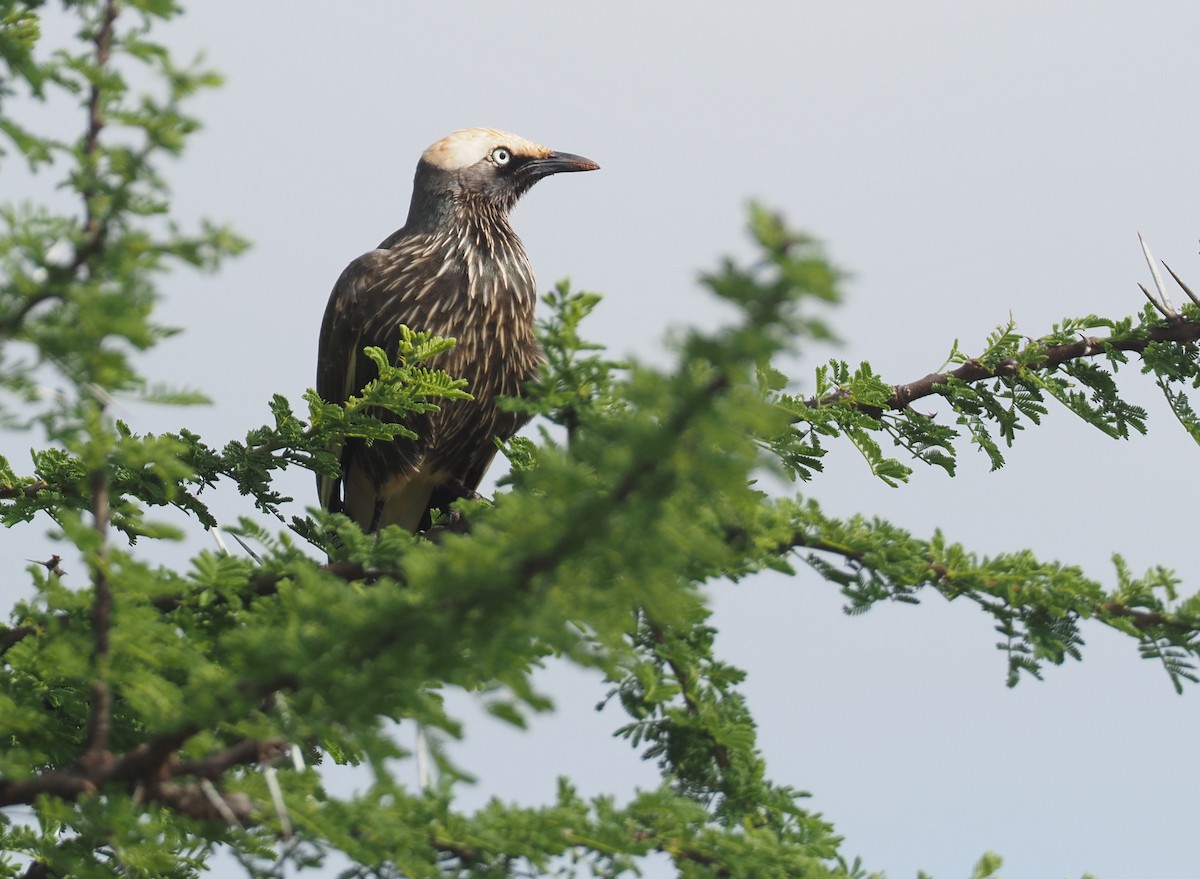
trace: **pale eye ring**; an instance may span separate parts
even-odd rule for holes
[[[504,147],[496,147],[491,154],[491,158],[494,163],[499,166],[505,166],[511,161],[512,155],[508,148]]]

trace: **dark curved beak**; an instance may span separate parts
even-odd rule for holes
[[[548,156],[533,159],[527,163],[526,168],[528,173],[536,179],[558,173],[598,170],[600,166],[596,162],[581,156],[568,153],[556,152],[551,152]]]

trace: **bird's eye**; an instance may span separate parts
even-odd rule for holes
[[[491,152],[491,158],[494,163],[499,166],[505,166],[510,162],[512,157],[510,151],[504,147],[498,147]]]

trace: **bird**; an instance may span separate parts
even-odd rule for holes
[[[522,427],[529,417],[500,409],[496,397],[521,395],[524,384],[535,377],[546,358],[534,334],[536,283],[530,262],[508,219],[513,206],[538,181],[552,174],[598,170],[599,164],[582,156],[555,151],[511,133],[488,127],[458,130],[427,147],[417,164],[408,216],[404,226],[344,268],[330,295],[319,334],[316,391],[328,403],[344,403],[378,375],[376,365],[362,353],[365,346],[381,347],[394,362],[401,326],[457,340],[455,346],[426,364],[465,381],[472,400],[442,400],[437,411],[402,415],[381,411],[372,413],[383,420],[402,421],[417,437],[370,444],[349,437],[340,448],[341,472],[336,476],[317,475],[320,502],[327,511],[344,513],[369,533],[393,524],[415,533],[429,526],[433,513],[476,489],[496,453],[495,437],[506,441]]]

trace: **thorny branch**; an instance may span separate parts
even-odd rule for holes
[[[332,562],[320,568],[348,582],[368,582],[383,578],[403,580],[404,576],[401,571],[367,568],[358,563]],[[169,613],[185,606],[191,601],[204,597],[211,607],[225,603],[228,599],[224,596],[211,596],[207,587],[200,586],[186,594],[163,596],[152,599],[150,603],[162,613]],[[274,572],[262,572],[247,579],[247,589],[240,597],[244,604],[248,604],[254,599],[275,594],[281,581],[291,576],[287,571]],[[39,623],[6,628],[0,627],[0,656],[27,637],[45,632],[47,624]],[[59,626],[69,626],[73,620],[70,614],[63,613],[53,616],[53,623]]]
[[[88,124],[82,148],[84,162],[93,162],[99,148],[99,138],[106,123],[102,111],[102,86],[100,75],[109,63],[115,21],[119,13],[118,0],[107,0],[101,22],[95,38],[95,63],[97,74],[91,85],[87,107]],[[84,241],[76,250],[68,270],[70,277],[103,249],[106,228],[104,222],[96,211],[97,190],[95,184],[90,183],[82,188],[81,193],[84,203]]]
[[[47,865],[40,861],[35,860],[30,863],[23,875],[23,879],[47,879],[51,876]]]
[[[34,309],[45,302],[64,299],[64,286],[75,277],[78,271],[103,250],[107,230],[105,222],[96,209],[97,188],[94,183],[89,183],[80,190],[84,205],[84,219],[81,238],[69,263],[45,266],[47,274],[41,290],[27,298],[13,313],[0,317],[0,337],[12,336]],[[81,155],[84,165],[93,163],[100,147],[99,139],[106,123],[102,109],[103,85],[99,79],[110,60],[115,21],[120,11],[118,0],[107,0],[93,41],[96,72],[90,85],[87,104],[87,127],[81,147]]]
[[[677,840],[664,840],[657,834],[640,829],[635,829],[629,834],[634,842],[651,844],[653,849],[678,861],[684,861],[712,869],[714,875],[720,879],[731,876],[730,869],[722,865],[717,857],[693,848],[680,845]],[[429,839],[430,847],[441,854],[456,861],[459,868],[468,869],[487,860],[485,853],[470,847],[440,839],[432,833]],[[582,849],[595,848],[595,840],[582,838],[570,831],[564,831],[565,836],[569,845]],[[487,855],[495,854],[489,851]]]
[[[1117,601],[1107,601],[1080,608],[1080,613],[1110,624],[1109,618],[1122,618],[1130,620],[1137,629],[1144,633],[1156,628],[1169,630],[1179,635],[1200,635],[1200,620],[1184,618],[1127,606]],[[840,556],[855,566],[868,566],[864,553],[846,546],[824,540],[818,536],[797,530],[790,539],[776,548],[780,555],[803,549]],[[956,573],[940,563],[930,561],[924,565],[923,576],[910,578],[903,586],[918,586],[924,583],[933,586],[948,599],[969,594],[955,587]],[[1002,581],[997,579],[983,584],[983,589],[992,593],[995,598],[1006,602],[1003,593],[1014,585],[1010,577]]]
[[[98,464],[89,477],[94,529],[98,537],[98,544],[91,562],[94,598],[91,622],[94,636],[93,659],[93,684],[83,761],[84,765],[103,766],[113,759],[108,750],[111,715],[111,693],[106,679],[113,598],[108,573],[109,484],[106,461]],[[114,23],[118,13],[117,0],[107,0],[100,26],[95,37],[95,62],[97,73],[91,87],[88,103],[88,125],[83,146],[84,161],[92,161],[99,146],[99,137],[104,125],[101,109],[101,86],[99,75],[109,63]],[[89,185],[82,192],[86,211],[84,230],[88,243],[98,250],[101,246],[102,226],[94,210],[95,188]],[[81,264],[89,257],[77,251],[75,261]]]
[[[109,735],[111,712],[111,694],[106,680],[113,597],[108,572],[107,534],[109,517],[109,489],[106,468],[103,461],[89,479],[89,484],[93,499],[94,527],[99,539],[99,544],[91,561],[94,595],[91,623],[94,637],[93,660],[94,678],[84,757],[85,763],[102,762],[108,757]]]
[[[45,480],[37,480],[30,483],[0,487],[0,500],[7,500],[21,498],[31,499],[36,497],[40,492],[49,490],[53,487]]]
[[[112,627],[113,595],[108,569],[107,541],[110,522],[110,480],[106,460],[94,465],[88,480],[92,517],[99,544],[89,561],[94,597],[90,620],[93,637],[92,672],[94,676],[83,752],[76,764],[18,780],[0,780],[0,805],[30,804],[45,795],[71,800],[115,784],[132,791],[137,799],[157,800],[189,816],[205,820],[219,818],[247,823],[253,818],[250,798],[237,794],[213,793],[210,782],[234,767],[275,759],[288,746],[283,741],[246,739],[199,759],[181,760],[178,751],[200,730],[193,724],[153,737],[120,755],[110,751],[112,696],[106,677]],[[102,133],[106,125],[104,77],[111,60],[115,23],[120,11],[119,0],[105,0],[92,40],[95,48],[86,105],[87,125],[78,156],[86,183],[79,189],[83,202],[83,225],[70,263],[48,266],[44,287],[0,320],[0,335],[11,335],[39,304],[61,299],[77,272],[104,251],[107,221],[100,203],[101,189],[99,169]],[[42,481],[26,485],[4,487],[0,498],[33,497],[51,486]],[[0,652],[38,630],[28,626],[0,633]],[[282,679],[266,686],[263,696],[289,685]],[[29,876],[46,874],[45,866],[35,862],[29,866]],[[55,557],[53,564],[45,563],[53,574],[62,574]]]
[[[92,766],[79,765],[50,771],[19,781],[0,781],[0,807],[34,803],[39,796],[46,795],[68,800],[97,793],[108,785],[121,785],[141,799],[159,801],[189,816],[212,821],[214,808],[196,782],[176,782],[182,778],[216,779],[235,766],[269,762],[283,756],[289,746],[285,740],[246,739],[198,760],[185,761],[178,758],[177,751],[198,729],[190,725],[176,731],[159,735],[119,756],[111,755],[107,762]],[[243,826],[253,818],[250,799],[237,794],[224,794],[222,797]]]
[[[42,793],[68,799],[96,791],[105,784],[122,783],[149,799],[155,799],[191,816],[216,819],[222,817],[197,784],[172,784],[172,778],[188,775],[205,779],[218,777],[231,766],[261,761],[263,748],[282,749],[286,743],[248,740],[198,761],[185,762],[174,759],[173,754],[195,731],[191,726],[171,736],[158,737],[120,757],[106,753],[107,759],[87,762],[71,768],[46,772],[31,779],[0,784],[0,806],[29,802]],[[666,425],[668,435],[680,435],[706,400],[726,389],[729,381],[720,375],[695,391],[696,399],[685,401]],[[619,479],[606,499],[615,503],[630,497],[657,467],[657,459],[647,455]],[[569,542],[565,539],[546,552],[527,559],[518,572],[525,585],[539,574],[554,568]],[[357,564],[331,563],[323,569],[348,580],[370,580],[384,575],[403,580],[402,572],[368,570]],[[249,588],[242,600],[273,594],[286,573],[264,573],[247,579]],[[247,797],[225,795],[228,811],[244,824],[252,817],[252,805]],[[36,626],[26,626],[0,633],[0,649],[6,649],[41,630]],[[166,614],[186,603],[188,597],[166,597],[155,600],[153,604]],[[281,680],[265,687],[262,696],[291,684]],[[60,614],[55,621],[65,625],[72,620]],[[101,737],[89,735],[92,745]]]
[[[1142,337],[1114,339],[1088,336],[1075,342],[1047,347],[1038,362],[1031,364],[1010,358],[992,367],[973,359],[950,371],[930,374],[913,382],[894,386],[892,395],[884,407],[856,403],[856,408],[874,415],[890,410],[902,410],[917,400],[938,393],[938,388],[952,379],[972,383],[994,378],[1015,376],[1023,369],[1034,368],[1049,372],[1069,361],[1101,355],[1113,350],[1134,353],[1141,353],[1152,342],[1193,343],[1200,340],[1200,322],[1174,314],[1169,324],[1149,328]],[[850,395],[848,390],[838,390],[821,399],[811,398],[805,404],[813,408],[841,403]]]
[[[679,685],[681,694],[689,714],[699,717],[701,711],[691,689],[691,675],[663,650],[660,653]],[[722,772],[727,772],[731,766],[728,748],[708,733],[711,744],[709,752],[715,763]],[[648,621],[653,639],[658,647],[662,648],[667,645],[667,636],[665,630],[656,623]]]
[[[696,413],[703,410],[712,398],[729,390],[729,377],[721,372],[679,402],[673,416],[663,423],[659,436],[666,438],[682,436]],[[590,518],[580,517],[578,528],[566,528],[556,543],[545,551],[528,557],[523,561],[520,571],[520,580],[523,587],[527,587],[537,575],[553,571],[563,558],[580,540],[579,528],[592,529],[595,524]],[[647,454],[633,462],[604,498],[602,509],[616,509],[639,489],[643,487],[645,482],[659,467],[659,456]]]

